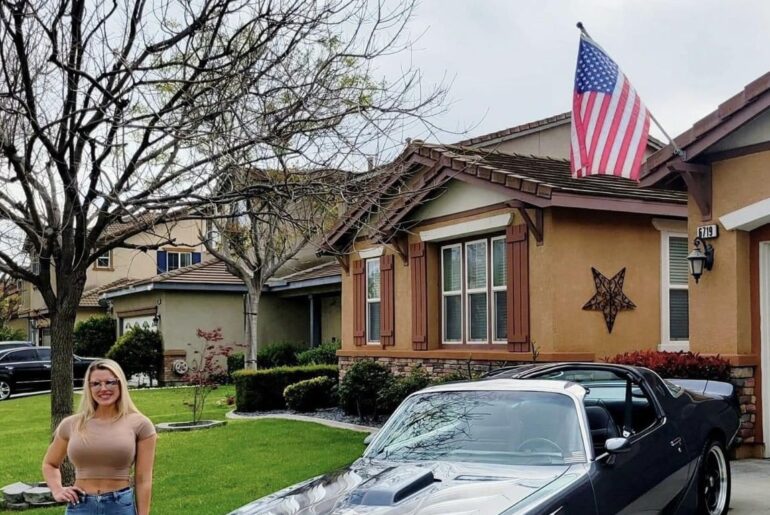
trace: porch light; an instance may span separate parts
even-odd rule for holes
[[[713,246],[704,241],[700,238],[696,238],[693,243],[695,247],[691,253],[687,257],[689,264],[690,272],[697,284],[704,270],[711,270],[713,265],[714,257],[714,250]]]

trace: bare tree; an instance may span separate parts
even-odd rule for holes
[[[129,247],[128,238],[161,223],[192,216],[249,196],[293,196],[294,185],[283,176],[264,176],[239,189],[219,188],[218,178],[228,170],[352,169],[362,154],[378,152],[393,144],[390,136],[438,105],[442,91],[421,92],[418,73],[408,69],[394,80],[376,79],[374,61],[405,48],[406,26],[412,12],[411,1],[374,3],[366,0],[46,0],[0,0],[0,153],[6,166],[0,167],[0,272],[31,282],[43,297],[50,317],[52,346],[52,427],[72,411],[72,330],[88,267],[103,253],[117,247]],[[126,220],[121,231],[104,230]]]

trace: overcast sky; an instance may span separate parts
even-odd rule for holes
[[[390,62],[382,70],[405,64],[409,59],[422,70],[425,82],[434,83],[445,77],[452,82],[448,111],[436,121],[443,128],[455,131],[471,128],[469,135],[483,134],[570,110],[579,35],[574,23],[582,21],[590,34],[621,67],[648,108],[673,138],[753,80],[770,70],[770,1],[667,0],[554,1],[542,0],[423,0],[410,27],[413,38],[418,38],[410,55],[400,55],[400,63]],[[429,139],[450,142],[461,137],[444,134]],[[662,137],[654,128],[653,135]]]

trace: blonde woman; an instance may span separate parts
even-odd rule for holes
[[[124,373],[116,361],[100,359],[90,365],[85,375],[84,390],[78,413],[64,419],[57,428],[53,441],[49,447],[42,464],[43,475],[55,499],[60,502],[68,502],[66,514],[148,515],[150,511],[153,467],[157,435],[151,421],[139,412],[130,398]],[[76,483],[70,487],[62,487],[60,467],[66,455],[74,465],[76,473]],[[130,471],[132,464],[135,469],[134,490],[131,486]]]

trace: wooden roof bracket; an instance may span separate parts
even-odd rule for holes
[[[518,206],[517,209],[520,214],[527,224],[529,230],[534,236],[538,246],[543,246],[543,232],[544,228],[543,215],[543,208],[534,207]],[[531,210],[533,214],[529,214]]]
[[[392,240],[392,246],[395,251],[400,257],[402,261],[403,266],[408,266],[409,262],[408,247],[408,243],[407,238],[397,237]]]
[[[699,208],[703,221],[708,221],[712,219],[712,170],[710,165],[706,165],[680,162],[675,162],[668,166],[669,170],[680,174],[686,183],[689,194]]]
[[[350,263],[350,258],[349,254],[339,255],[338,253],[335,258],[341,267],[344,271],[346,275],[349,275]]]

